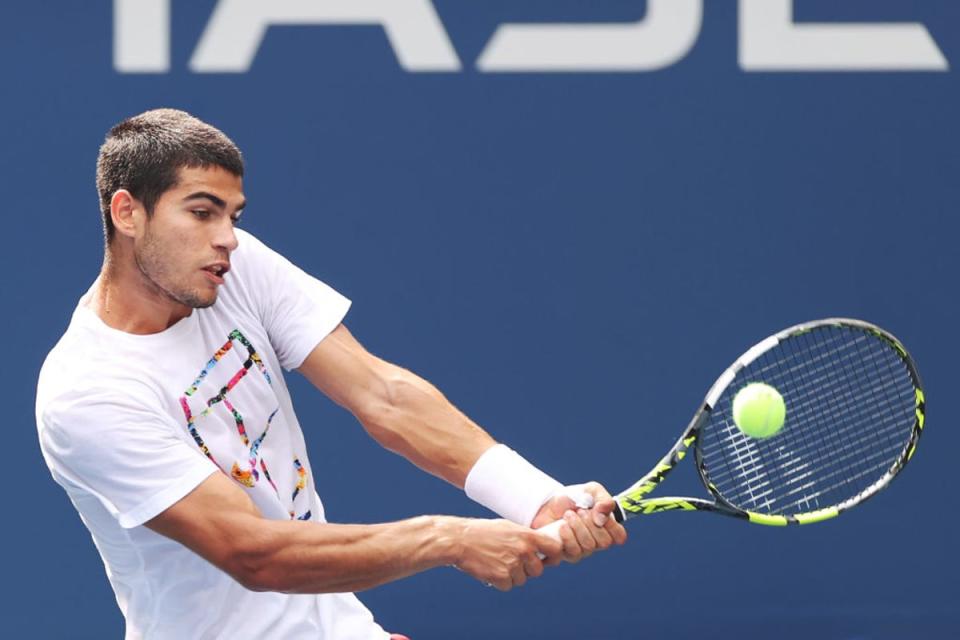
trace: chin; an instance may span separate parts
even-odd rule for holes
[[[180,304],[193,309],[201,309],[211,307],[217,300],[217,293],[215,292],[211,294],[202,295],[195,293],[182,295],[177,300]]]
[[[218,297],[217,294],[213,294],[213,295],[203,299],[201,299],[193,306],[198,309],[207,308],[213,306],[217,300]]]

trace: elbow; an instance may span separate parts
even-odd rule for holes
[[[250,591],[257,592],[286,592],[285,586],[281,582],[269,569],[256,569],[244,568],[239,570],[230,572],[232,576],[241,586]]]
[[[316,554],[316,549],[323,549],[323,544],[295,542],[277,532],[273,535],[261,536],[259,540],[255,539],[234,545],[232,559],[219,565],[239,584],[247,590],[255,592],[273,592],[290,594],[329,593],[358,590],[362,583],[344,582],[344,576],[349,577],[349,566],[324,553]],[[311,552],[296,546],[309,544]]]
[[[224,553],[220,567],[242,586],[250,591],[261,592],[273,591],[282,592],[289,590],[289,585],[284,581],[285,573],[276,561],[271,536],[262,534],[255,534],[251,536],[244,535],[232,545],[225,545]]]

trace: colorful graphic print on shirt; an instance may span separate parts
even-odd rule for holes
[[[244,415],[231,399],[231,394],[255,367],[256,371],[270,388],[273,384],[270,374],[253,344],[236,328],[228,335],[227,340],[206,363],[179,401],[185,417],[187,429],[200,450],[226,474],[245,487],[252,489],[263,479],[267,481],[282,504],[286,502],[270,473],[268,464],[261,454],[262,445],[268,434],[274,418],[279,411],[279,406],[273,408],[264,421],[262,432],[251,441]],[[215,458],[200,432],[199,426],[221,404],[232,416],[237,436],[247,452],[244,460],[233,460],[228,469]],[[215,394],[206,399],[202,411],[195,414],[190,406],[190,399],[197,396],[210,374],[234,349],[245,349],[246,353],[236,353],[243,361],[242,365]],[[297,516],[294,506],[295,499],[306,486],[307,472],[300,460],[293,455],[292,464],[296,474],[295,485],[289,499],[288,511],[291,519],[308,520],[311,516],[310,510]]]

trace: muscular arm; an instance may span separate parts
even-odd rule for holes
[[[409,371],[376,357],[366,351],[344,326],[340,325],[311,352],[299,369],[316,387],[336,402],[353,413],[372,437],[384,447],[405,457],[422,469],[462,488],[467,474],[480,455],[496,443],[489,435],[455,407],[431,384]]]
[[[528,576],[539,576],[544,568],[536,553],[557,556],[561,551],[561,544],[528,529],[502,520],[478,520],[439,516],[425,516],[394,523],[367,525],[345,525],[299,521],[265,520],[247,494],[224,475],[216,472],[189,494],[145,525],[187,546],[251,590],[302,593],[342,592],[363,590],[438,566],[452,565],[502,590],[523,584]]]
[[[405,457],[424,470],[463,488],[467,474],[481,455],[496,443],[493,438],[450,403],[434,386],[409,371],[381,359],[367,352],[344,326],[340,325],[311,352],[299,369],[317,388],[356,416],[371,436],[383,446]],[[564,496],[556,496],[545,503],[533,521],[533,527],[539,527],[563,517],[570,527],[561,528],[560,535],[564,545],[564,560],[576,561],[598,549],[604,549],[615,543],[622,544],[626,539],[626,530],[609,515],[614,510],[614,502],[604,488],[593,482],[585,487],[596,500],[596,507],[589,512],[581,510],[578,519],[572,511],[574,502]]]

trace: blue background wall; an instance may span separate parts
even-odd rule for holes
[[[0,178],[6,245],[0,260],[6,312],[3,316],[6,506],[3,617],[6,637],[121,638],[123,625],[90,537],[40,459],[32,417],[36,373],[101,262],[100,224],[92,172],[103,132],[123,117],[157,106],[182,107],[221,127],[244,149],[248,163],[245,227],[356,301],[347,324],[371,350],[424,374],[488,430],[564,481],[598,479],[617,491],[643,472],[667,449],[719,371],[755,340],[795,322],[832,315],[868,318],[898,334],[915,355],[929,392],[928,428],[915,461],[888,491],[848,516],[813,527],[779,531],[701,515],[666,515],[631,524],[629,545],[575,566],[563,566],[518,591],[501,595],[448,568],[374,590],[363,597],[386,627],[425,638],[519,638],[760,637],[773,628],[783,638],[958,637],[955,460],[960,441],[955,424],[958,303],[956,299],[959,93],[956,73],[746,73],[737,64],[737,6],[732,0],[707,2],[700,37],[687,57],[662,71],[642,73],[483,74],[473,64],[498,24],[505,22],[624,21],[642,18],[645,2],[434,2],[465,69],[458,73],[404,72],[379,27],[272,27],[247,74],[194,74],[186,65],[215,2],[173,2],[170,73],[122,75],[113,69],[111,3],[19,2],[0,7],[0,70],[2,76]],[[458,492],[378,448],[347,415],[297,379],[292,383],[321,494],[333,521],[374,522],[427,513],[484,514]],[[960,7],[950,0],[924,2],[798,0],[797,21],[918,21],[926,26],[953,67],[960,66]],[[690,477],[670,481],[677,492],[696,490]]]

